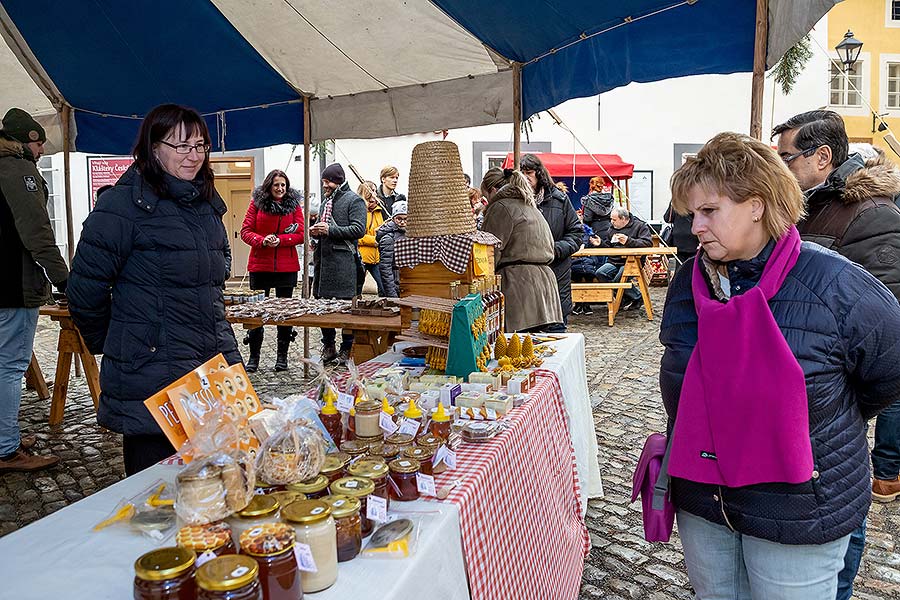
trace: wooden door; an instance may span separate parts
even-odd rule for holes
[[[223,220],[232,250],[232,278],[241,278],[247,274],[247,266],[250,248],[240,239],[240,232],[244,217],[248,208],[253,187],[253,172],[251,159],[233,159],[229,158],[219,159],[212,159],[213,167],[216,172],[215,185],[217,190],[225,202],[228,212],[223,216]]]

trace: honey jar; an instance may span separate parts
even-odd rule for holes
[[[133,596],[135,600],[193,600],[196,596],[196,586],[194,577],[196,554],[191,550],[180,547],[167,547],[151,551],[138,558],[134,565],[135,575]]]

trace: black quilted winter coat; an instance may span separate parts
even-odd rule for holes
[[[801,484],[764,484],[733,488],[700,484],[677,478],[672,479],[672,498],[677,508],[744,534],[784,544],[822,544],[848,535],[861,524],[869,509],[871,492],[865,422],[900,397],[900,305],[887,288],[859,266],[815,244],[802,243],[799,260],[768,305],[805,375],[809,406],[809,423],[815,469],[809,481]],[[659,337],[665,347],[660,374],[660,385],[671,431],[675,421],[684,374],[697,339],[697,318],[691,290],[692,270],[697,256],[679,270],[669,288]],[[728,264],[732,294],[740,294],[757,284],[774,243],[755,259]]]
[[[167,176],[168,194],[160,199],[132,165],[113,188],[102,195],[85,222],[72,267],[68,290],[70,311],[91,353],[103,353],[100,377],[102,392],[97,422],[111,430],[129,435],[162,433],[142,401],[221,351],[231,365],[241,361],[232,327],[226,322],[222,289],[226,272],[226,233],[221,217],[227,207],[217,194],[209,201],[201,200],[193,183]]]

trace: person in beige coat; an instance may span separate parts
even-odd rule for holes
[[[495,269],[502,276],[501,289],[506,298],[506,331],[539,331],[547,326],[563,322],[563,318],[556,278],[549,266],[554,257],[554,242],[549,226],[536,206],[531,186],[521,172],[507,169],[492,168],[483,176],[481,189],[488,202],[484,215],[482,230],[496,236],[502,243],[495,250]]]

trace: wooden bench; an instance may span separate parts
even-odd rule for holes
[[[574,303],[599,303],[603,302],[607,303],[608,311],[608,325],[613,327],[615,315],[618,311],[624,291],[633,287],[632,282],[620,283],[572,283],[572,299]]]

